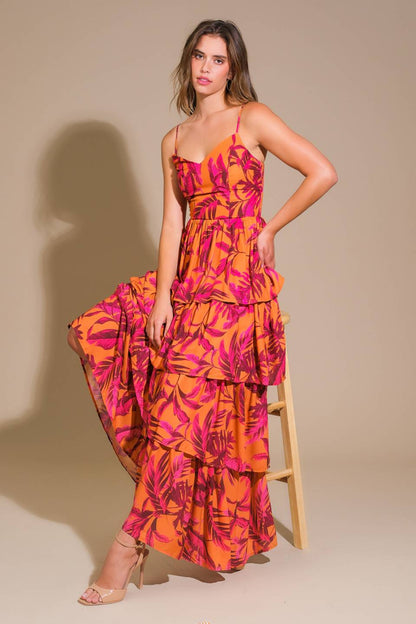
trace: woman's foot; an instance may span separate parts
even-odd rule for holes
[[[107,588],[119,589],[124,588],[126,580],[131,568],[138,560],[138,552],[133,548],[127,548],[114,539],[105,559],[100,575],[95,581],[100,587]],[[100,597],[97,591],[89,587],[81,596],[86,602],[96,603],[100,601]],[[135,546],[137,542],[133,537],[121,529],[117,535],[123,543],[127,545]]]

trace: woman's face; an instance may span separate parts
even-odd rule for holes
[[[226,43],[222,37],[215,35],[202,35],[199,39],[193,51],[191,59],[191,77],[193,86],[196,92],[202,95],[208,95],[220,91],[224,91],[226,86],[227,81],[231,76],[230,67]]]

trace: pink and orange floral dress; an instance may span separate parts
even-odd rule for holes
[[[200,164],[177,155],[177,131],[173,159],[181,191],[189,204],[190,216],[182,232],[177,272],[171,287],[171,300],[174,316],[163,337],[160,350],[153,347],[144,330],[156,293],[157,269],[118,285],[113,293],[70,322],[86,354],[81,363],[98,415],[118,458],[135,482],[134,501],[122,529],[163,553],[215,570],[227,570],[243,565],[250,556],[278,545],[265,474],[269,466],[267,385],[278,385],[285,377],[285,335],[277,297],[285,279],[275,270],[261,264],[255,240],[265,224],[261,214],[265,165],[248,151],[238,134],[242,105],[239,111],[235,132],[222,140]]]

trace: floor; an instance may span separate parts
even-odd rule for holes
[[[96,608],[83,607],[75,600],[96,574],[124,511],[128,511],[132,485],[123,470],[110,461],[100,464],[61,466],[59,484],[46,457],[42,463],[16,470],[7,477],[7,492],[0,502],[2,570],[2,623],[61,624],[83,621],[104,623],[125,621],[171,624],[253,624],[260,621],[289,623],[312,622],[344,624],[414,622],[415,528],[414,468],[395,462],[385,462],[381,465],[337,458],[325,464],[311,461],[302,464],[309,547],[302,551],[292,546],[286,484],[275,482],[269,484],[279,543],[271,552],[254,556],[242,571],[227,573],[209,571],[187,562],[179,562],[152,549],[146,568],[144,588],[140,591],[131,582],[125,601]],[[25,491],[25,471],[31,471],[27,483],[39,483],[39,489],[32,486]],[[66,474],[64,500],[62,496],[62,473]]]

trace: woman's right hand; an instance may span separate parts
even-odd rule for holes
[[[156,349],[160,348],[162,339],[165,336],[173,318],[173,310],[170,298],[170,293],[158,295],[155,298],[154,304],[148,317],[145,329],[148,338]],[[162,335],[162,327],[165,326],[164,330]]]
[[[260,260],[263,267],[267,266],[274,269],[275,265],[275,259],[274,238],[275,234],[271,233],[267,228],[267,223],[259,233],[256,240],[257,248]]]

